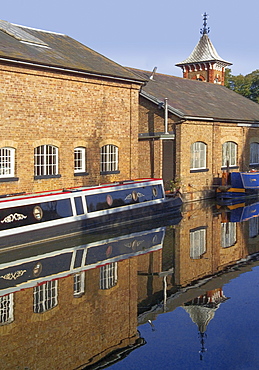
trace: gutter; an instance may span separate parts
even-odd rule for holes
[[[79,74],[84,76],[88,76],[108,79],[112,79],[120,81],[128,82],[133,83],[138,83],[144,86],[145,82],[146,81],[137,80],[121,77],[109,75],[87,72],[79,70],[68,69],[60,67],[51,66],[38,64],[36,63],[17,60],[5,58],[0,57],[0,61],[2,61],[10,63],[21,64],[26,66],[42,68],[51,70],[64,72],[68,73]]]

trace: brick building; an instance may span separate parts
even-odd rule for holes
[[[1,108],[0,169],[0,194],[4,194],[39,191],[66,187],[86,185],[138,177],[138,156],[137,152],[138,142],[138,96],[140,87],[143,82],[142,78],[65,35],[11,24],[5,21],[0,21],[0,64]]]
[[[223,86],[225,67],[230,64],[219,57],[208,36],[207,31],[203,31],[202,37],[189,58],[178,65],[184,69],[184,78],[157,73],[155,68],[153,72],[133,69],[129,69],[148,81],[141,89],[139,101],[139,176],[146,177],[162,177],[167,185],[181,183],[181,190],[186,201],[213,197],[223,171],[227,169],[245,171],[254,168],[259,168],[259,105]]]

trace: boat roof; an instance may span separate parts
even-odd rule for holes
[[[118,186],[138,184],[152,182],[156,183],[163,181],[160,179],[146,179],[144,178],[142,179],[127,180],[113,183],[108,183],[90,186],[65,188],[61,189],[31,193],[25,193],[25,192],[13,194],[0,195],[0,204],[11,201],[23,200],[27,199],[36,198],[59,195],[69,193],[71,194],[80,192],[98,189],[98,190],[118,187]]]

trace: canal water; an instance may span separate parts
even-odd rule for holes
[[[30,370],[116,369],[259,369],[259,203],[255,202],[223,206],[212,203],[195,202],[186,204],[176,217],[116,230],[111,233],[95,234],[43,243],[23,248],[16,248],[0,252],[0,370]]]

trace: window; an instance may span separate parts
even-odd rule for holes
[[[190,258],[195,259],[200,259],[202,255],[206,252],[206,229],[204,228],[200,228],[202,229],[194,230],[190,231]]]
[[[255,142],[254,142],[250,144],[250,165],[256,164],[257,166],[259,163],[259,143]]]
[[[237,144],[233,142],[229,141],[230,142],[225,142],[222,147],[222,167],[235,166],[237,165],[237,158],[236,160],[237,154]]]
[[[57,175],[58,173],[58,148],[54,146],[50,145],[42,145],[34,149],[34,160],[35,176],[50,176]]]
[[[113,287],[117,284],[117,262],[114,262],[103,266],[101,266],[100,271],[100,289],[109,289]]]
[[[74,297],[80,297],[84,294],[85,288],[85,272],[79,272],[81,273],[76,273],[74,276]]]
[[[108,145],[103,146],[101,149],[101,160],[100,158],[101,164],[101,172],[113,172],[118,171],[118,148],[117,146],[108,144]]]
[[[83,147],[76,147],[74,150],[74,172],[77,173],[81,173],[86,171],[86,149]]]
[[[259,219],[258,217],[254,217],[250,219],[249,220],[249,238],[253,238],[259,235]]]
[[[49,281],[45,283],[38,286],[34,287],[33,298],[33,312],[38,313],[42,313],[53,308],[57,305],[57,280],[53,280],[55,281]]]
[[[222,248],[227,248],[233,246],[236,242],[236,223],[230,222],[226,222],[228,223],[222,223],[221,226],[221,244]]]
[[[13,315],[13,293],[0,297],[0,325],[4,325],[10,323],[14,320]]]
[[[0,177],[12,177],[14,176],[15,158],[15,150],[14,148],[4,147],[2,148],[0,148]]]
[[[200,259],[202,256],[206,251],[206,228],[198,228],[200,229],[191,230],[190,233],[190,258],[193,259]]]
[[[191,169],[205,169],[206,167],[206,144],[202,142],[196,142],[191,145]]]

